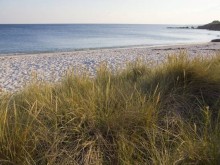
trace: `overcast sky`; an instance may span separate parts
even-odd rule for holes
[[[123,23],[158,24],[203,24],[211,21],[220,19],[220,0],[0,0],[0,23]]]

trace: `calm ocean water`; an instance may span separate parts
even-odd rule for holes
[[[174,25],[108,25],[86,24],[60,24],[56,25],[55,24],[51,25],[0,25],[0,54],[9,53],[25,53],[44,52],[67,51],[82,49],[115,47],[134,46],[143,45],[147,46],[162,45],[177,44],[188,43],[207,42],[215,38],[219,38],[220,32],[204,30],[182,29],[167,29],[167,27]]]

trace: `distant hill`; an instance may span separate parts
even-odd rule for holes
[[[208,24],[202,26],[198,26],[198,29],[204,29],[211,30],[220,31],[220,21],[216,21],[218,20],[214,21]]]

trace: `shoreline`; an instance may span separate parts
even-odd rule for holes
[[[46,51],[32,52],[14,53],[0,53],[0,58],[2,57],[6,57],[23,56],[40,55],[50,54],[61,53],[70,53],[77,52],[90,51],[101,50],[118,49],[123,49],[140,48],[150,48],[165,47],[182,46],[189,46],[198,45],[202,45],[210,43],[211,42],[193,42],[191,43],[182,43],[174,44],[176,43],[171,44],[167,44],[149,45],[131,45],[125,46],[107,47],[89,48],[76,49],[64,51]]]
[[[198,56],[202,56],[206,57],[211,56],[216,54],[216,52],[220,52],[220,43],[198,43],[196,44],[182,44],[159,46],[148,47],[144,46],[135,46],[123,48],[110,48],[104,49],[86,50],[66,52],[40,53],[31,54],[15,55],[0,56],[0,90],[9,91],[15,91],[20,89],[27,84],[33,79],[33,75],[37,74],[37,78],[42,81],[55,82],[59,81],[67,72],[69,70],[76,71],[77,74],[82,74],[86,70],[91,76],[95,76],[96,70],[101,64],[106,63],[109,69],[113,71],[117,69],[122,69],[126,67],[127,63],[136,61],[138,59],[149,64],[153,66],[157,65],[165,61],[170,54],[178,53],[182,51],[186,51],[191,58]]]

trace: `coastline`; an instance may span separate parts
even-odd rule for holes
[[[25,52],[13,53],[15,52],[9,53],[0,53],[0,58],[3,57],[21,56],[25,56],[40,55],[50,54],[61,53],[71,53],[75,52],[90,51],[101,50],[118,49],[122,49],[139,48],[149,48],[166,47],[181,46],[185,46],[190,45],[188,46],[197,45],[203,45],[208,43],[210,42],[196,42],[198,43],[193,42],[191,43],[186,43],[170,44],[166,44],[148,45],[132,45],[124,46],[106,47],[88,48],[82,48],[69,50],[53,51],[49,51]]]
[[[140,59],[150,65],[156,65],[166,60],[170,54],[178,53],[181,51],[186,51],[190,57],[203,56],[205,57],[214,55],[220,51],[220,43],[194,43],[192,44],[161,45],[159,46],[134,46],[115,48],[102,48],[81,50],[66,52],[57,52],[26,54],[20,54],[18,55],[14,54],[0,55],[0,89],[7,91],[15,91],[20,89],[27,84],[33,79],[33,75],[38,74],[37,78],[42,81],[57,82],[65,75],[68,70],[73,70],[80,74],[86,70],[91,76],[95,76],[96,70],[101,64],[106,63],[109,68],[113,71],[116,69],[121,69],[125,68],[126,64]]]

